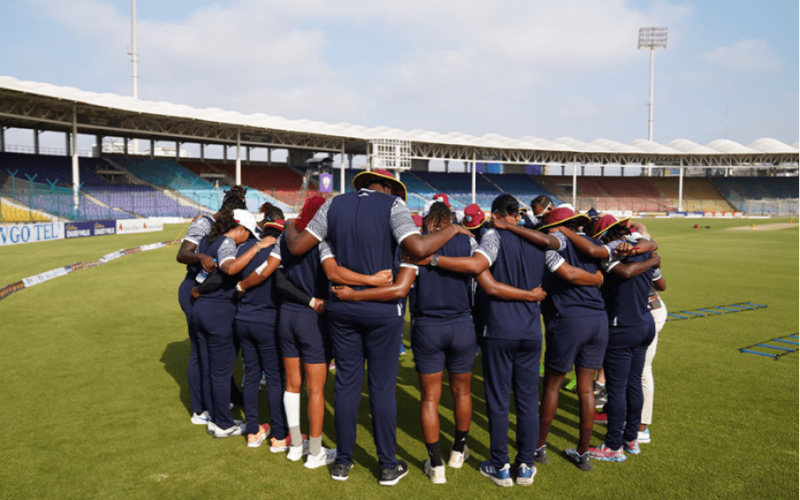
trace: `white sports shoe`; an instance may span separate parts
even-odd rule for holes
[[[307,469],[313,469],[331,464],[335,462],[337,454],[336,450],[322,447],[320,453],[315,456],[309,454],[304,465]]]
[[[432,466],[429,458],[424,464],[424,472],[430,479],[433,484],[445,484],[446,482],[445,469],[444,465],[436,466]]]
[[[455,451],[451,448],[451,453],[449,461],[448,466],[452,468],[461,468],[466,460],[469,458],[470,454],[467,446],[465,444],[463,453]]]
[[[217,439],[221,439],[234,436],[239,436],[243,434],[245,429],[244,426],[239,424],[240,423],[235,423],[233,426],[227,429],[221,429],[218,425],[213,433],[213,437]]]
[[[191,423],[195,425],[207,425],[210,421],[210,419],[208,411],[204,411],[204,412],[200,414],[194,413],[191,418]]]
[[[206,430],[207,434],[213,435],[219,432],[224,431],[220,428],[213,422],[209,420]],[[234,419],[234,424],[240,426],[244,430],[244,421]]]
[[[297,461],[309,453],[309,441],[304,438],[302,445],[294,446],[295,445],[290,446],[286,458],[292,461]]]

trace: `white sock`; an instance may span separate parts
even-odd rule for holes
[[[300,393],[285,392],[283,397],[287,420],[287,424],[289,428],[292,446],[302,446],[302,435],[300,431]]]

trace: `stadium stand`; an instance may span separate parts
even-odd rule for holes
[[[683,210],[690,211],[731,211],[733,207],[712,182],[706,178],[692,177],[686,177],[683,184]],[[678,207],[679,195],[678,178],[651,177],[647,180],[655,187],[662,197],[667,199],[671,206]]]
[[[557,204],[561,203],[560,198],[535,181],[532,177],[524,174],[481,174],[489,181],[506,193],[511,194],[517,198],[526,205],[530,204],[531,200],[541,195],[546,195],[554,199]]]
[[[0,222],[49,222],[51,219],[32,211],[20,208],[0,202]]]
[[[301,193],[303,180],[303,176],[295,170],[284,164],[276,164],[270,165],[263,164],[255,165],[241,164],[241,175],[242,183],[250,189],[255,188],[262,191],[261,195],[265,197],[265,201],[269,201],[279,206],[285,211],[293,211],[292,207],[301,206],[307,196],[318,194],[315,189],[307,190],[305,194]],[[233,180],[235,177],[235,165],[220,163],[212,163],[213,166],[229,175]]]
[[[425,183],[431,186],[435,189],[434,193],[439,192],[447,193],[449,196],[454,209],[458,210],[467,205],[472,203],[471,186],[471,175],[462,173],[420,172],[413,172],[412,174]],[[483,177],[479,175],[476,179],[476,203],[483,207],[489,207],[494,199],[502,192]]]
[[[797,178],[775,177],[711,177],[712,182],[716,185],[725,196],[749,199],[778,198],[799,198]]]

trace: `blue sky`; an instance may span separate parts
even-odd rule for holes
[[[167,1],[139,0],[137,4],[139,59],[139,97],[143,99],[323,121],[483,135],[493,133],[515,138],[533,136],[551,140],[566,136],[588,141],[604,137],[626,143],[647,136],[649,53],[636,47],[639,26],[668,26],[669,48],[655,52],[655,141],[665,143],[682,137],[703,144],[724,137],[746,144],[766,136],[791,144],[798,141],[798,1],[728,2],[707,0],[700,2],[584,0],[475,1],[406,0],[401,2],[297,0]],[[0,5],[0,75],[97,91],[130,94],[130,2],[125,0],[5,0]],[[30,142],[29,133],[7,133],[8,142]],[[52,138],[56,147],[62,147],[64,138]]]

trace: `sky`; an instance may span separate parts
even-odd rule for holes
[[[370,0],[219,0],[137,1],[139,99],[327,122],[484,135],[492,133],[513,138],[536,137],[552,140],[567,136],[589,142],[603,137],[624,143],[647,137],[649,86],[649,50],[637,50],[638,29],[647,26],[668,26],[668,48],[655,51],[654,140],[665,144],[680,137],[704,144],[723,137],[745,144],[767,136],[791,145],[798,141],[799,34],[797,0],[733,1],[507,0],[405,0],[399,3]],[[131,95],[131,0],[2,0],[0,10],[0,75],[93,91]],[[7,143],[32,144],[31,132],[7,131]],[[64,138],[44,133],[41,144],[63,147]]]

